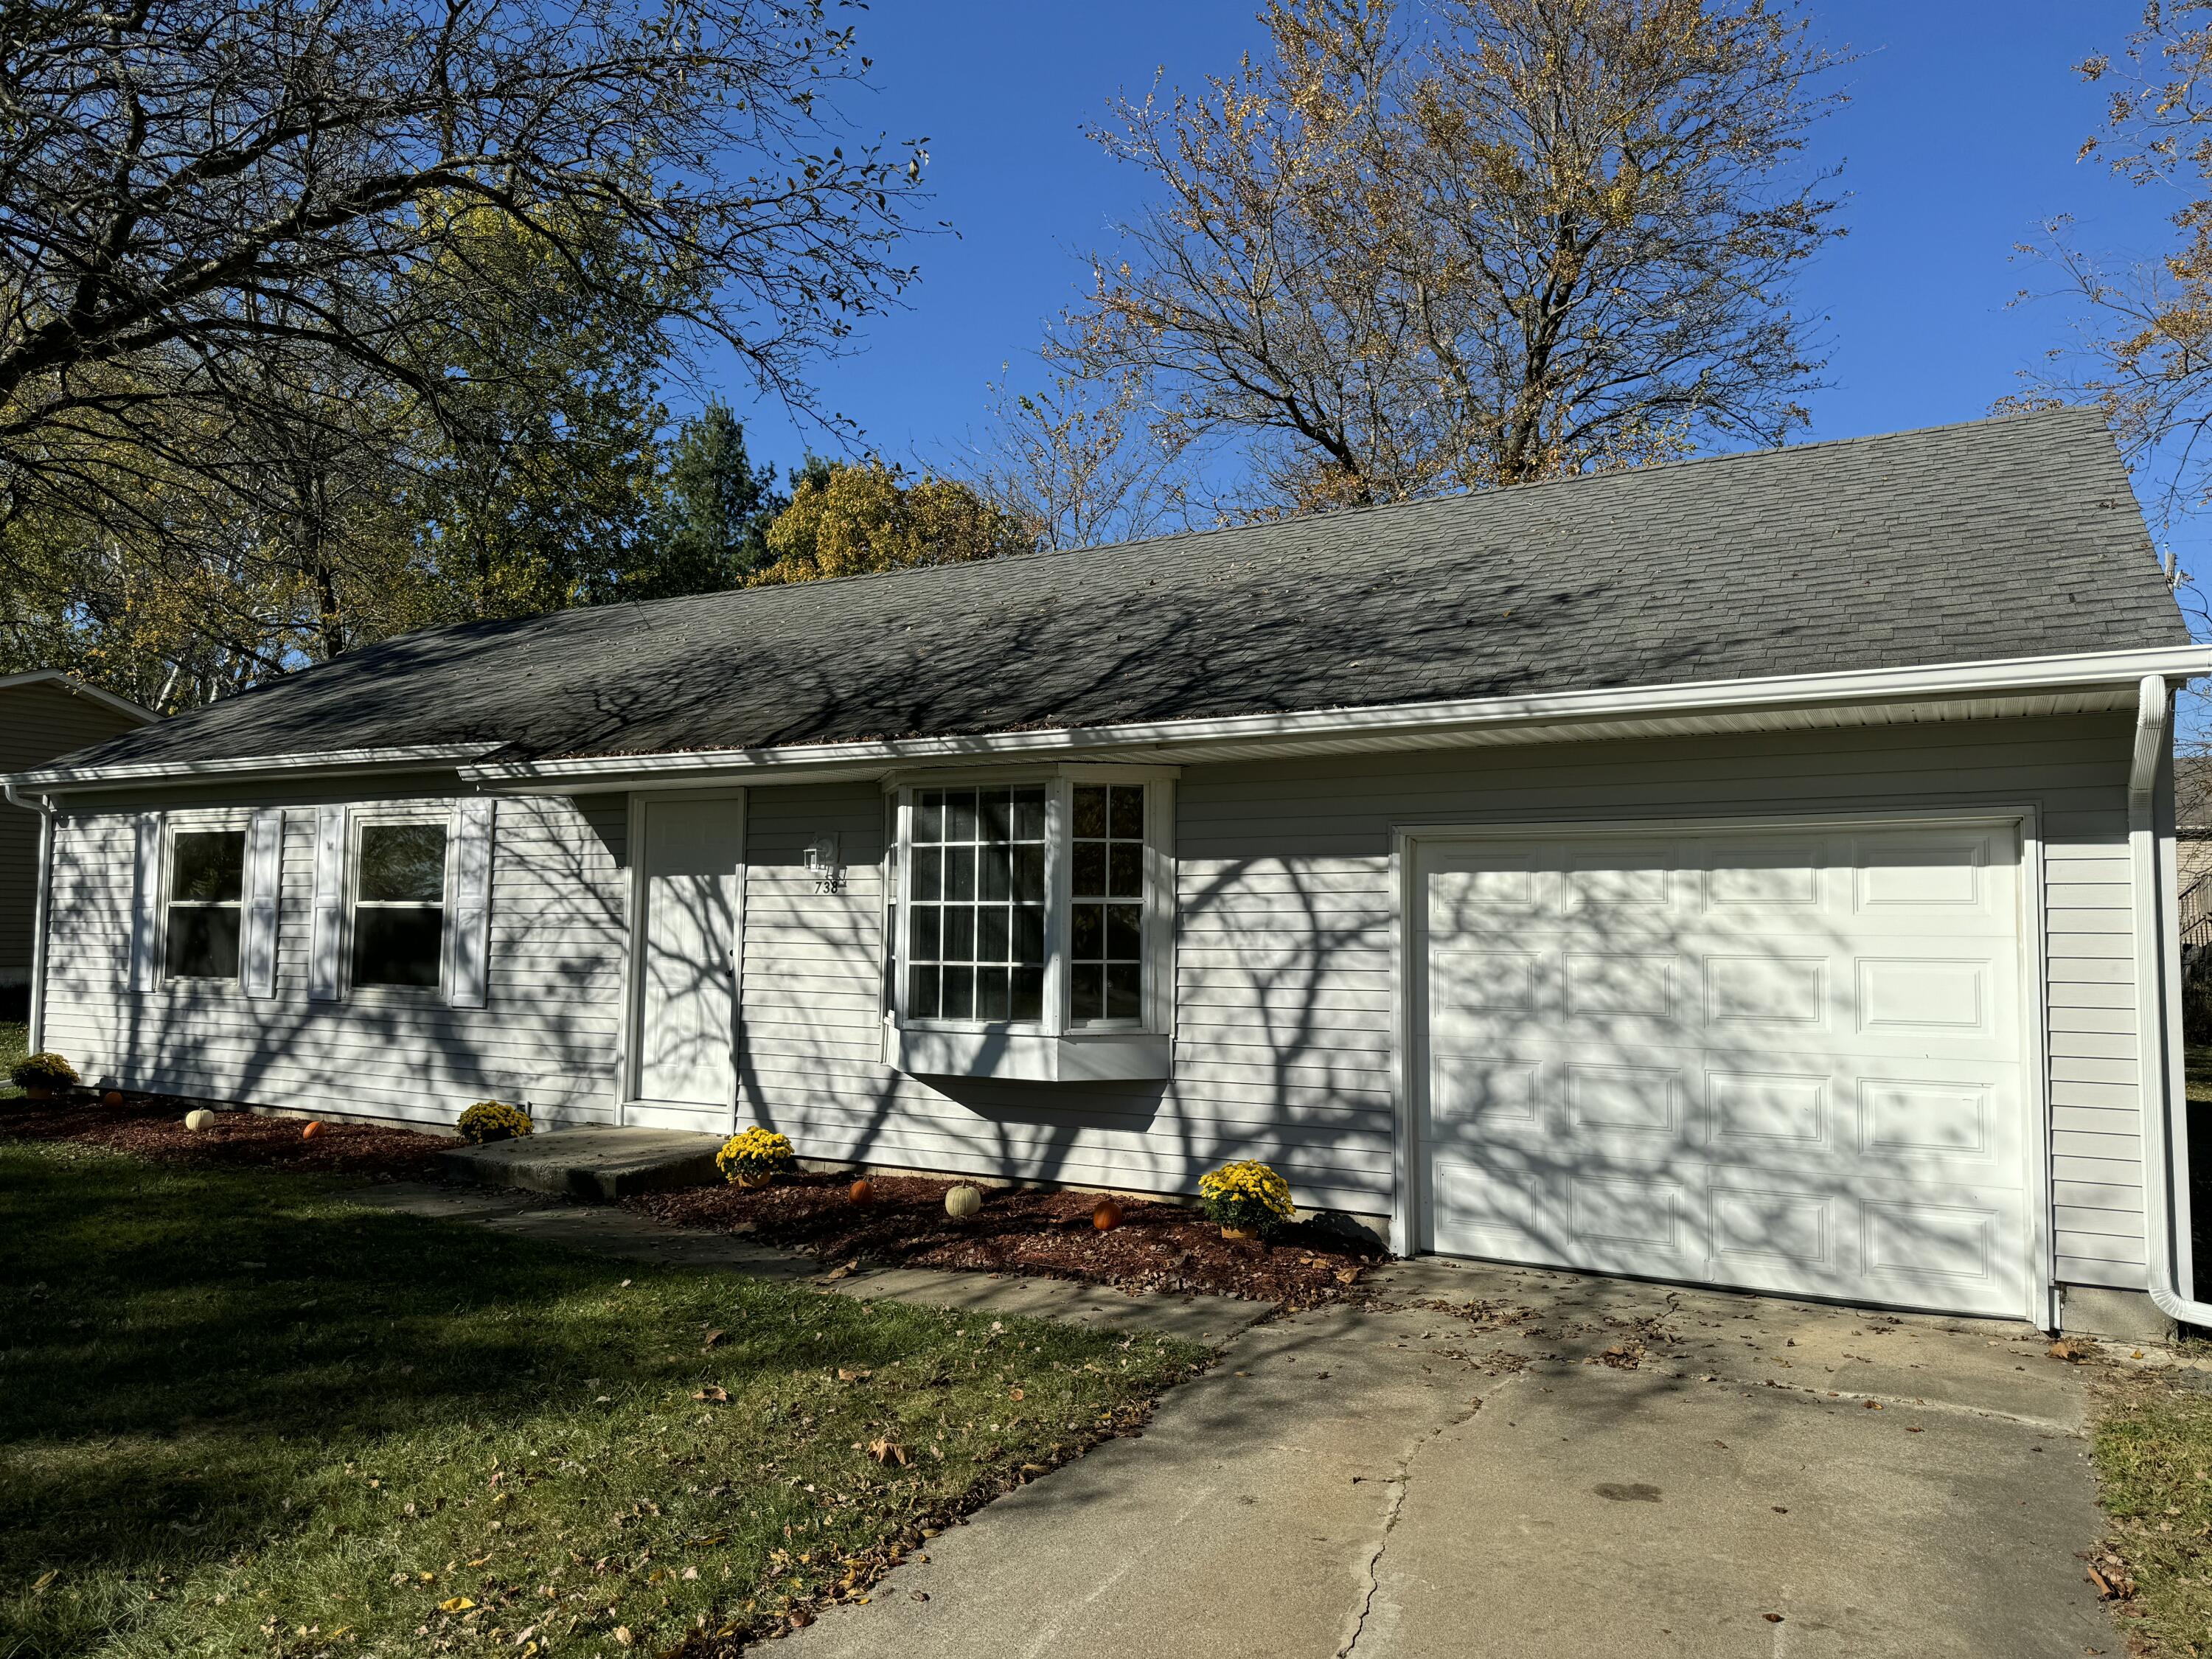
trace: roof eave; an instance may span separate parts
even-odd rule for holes
[[[1890,720],[1917,708],[1929,719],[1963,699],[2032,700],[2050,694],[2135,687],[2144,674],[2182,680],[2212,672],[2212,646],[2193,645],[1985,662],[1346,708],[877,741],[468,763],[459,769],[465,781],[489,792],[574,793],[752,781],[878,777],[894,770],[1024,760],[1155,761],[1243,758],[1516,740],[1618,735],[1624,722],[1673,733],[1745,729],[1745,717],[1765,713],[1784,726],[1792,710],[1863,711]]]
[[[419,745],[307,752],[213,760],[158,761],[79,767],[46,767],[0,778],[0,783],[29,793],[46,794],[133,786],[171,787],[275,775],[301,779],[407,771],[451,769],[494,751],[495,744],[478,744]]]
[[[2136,685],[2145,674],[2180,680],[2212,673],[2212,645],[2191,645],[2003,660],[1341,708],[873,741],[503,761],[491,744],[434,744],[207,760],[39,769],[3,781],[23,792],[46,795],[123,787],[164,787],[274,775],[299,779],[452,769],[465,784],[487,792],[568,794],[750,781],[873,778],[902,769],[1019,761],[1188,761],[1626,735],[1636,730],[1668,735],[1788,725],[1801,712],[1831,725],[1946,717],[1965,700],[1981,700],[1987,713],[2030,712],[2039,696]]]

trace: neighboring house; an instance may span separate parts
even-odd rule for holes
[[[2175,757],[2174,810],[2176,825],[2178,877],[2181,891],[2181,922],[2183,944],[2193,951],[2212,943],[2212,757],[2195,753]]]
[[[22,771],[151,722],[156,716],[138,705],[52,670],[0,677],[0,774]],[[31,979],[40,873],[40,821],[37,813],[0,800],[0,1018],[21,1019]]]
[[[525,1102],[542,1124],[775,1125],[811,1158],[1183,1194],[1223,1158],[1267,1158],[1298,1194],[1417,1249],[2051,1322],[2061,1289],[2172,1285],[2173,850],[2169,688],[2212,665],[2186,630],[2100,419],[2066,410],[1078,551],[563,613],[399,638],[15,778],[57,811],[42,1037],[97,1076],[174,1094],[443,1122],[480,1096]]]

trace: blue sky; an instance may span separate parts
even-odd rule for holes
[[[1813,13],[1827,41],[1860,54],[1843,76],[1852,101],[1816,134],[1815,154],[1841,163],[1850,235],[1820,255],[1802,283],[1802,311],[1824,320],[1832,386],[1813,398],[1813,438],[1847,436],[1976,417],[2015,386],[2015,373],[2065,336],[2069,313],[2057,304],[2008,307],[2014,292],[2051,278],[2013,253],[2052,214],[2073,214],[2083,244],[2141,258],[2170,245],[2172,197],[2131,188],[2074,155],[2100,116],[2104,93],[2082,84],[2070,66],[2094,50],[2116,50],[2141,15],[2141,0],[1831,0]],[[1158,68],[1188,84],[1265,44],[1254,0],[1118,0],[1112,5],[1030,0],[884,0],[860,20],[878,89],[849,106],[854,126],[931,139],[933,210],[958,231],[914,244],[923,274],[908,308],[871,325],[856,353],[819,373],[828,405],[859,421],[873,446],[893,457],[941,453],[981,425],[988,381],[1035,347],[1045,319],[1079,296],[1086,251],[1142,202],[1142,179],[1104,159],[1083,135],[1117,91],[1142,92]],[[734,384],[726,390],[751,433],[754,450],[787,465],[805,443],[779,409],[754,406]]]

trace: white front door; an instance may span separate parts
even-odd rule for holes
[[[1422,1135],[1429,1248],[1452,1253],[2007,1317],[2029,1313],[2029,1217],[2017,836],[2010,825],[1929,823],[1891,828],[1548,835],[1421,843],[1426,1054]]]
[[[638,951],[637,1059],[634,1098],[624,1111],[624,1122],[722,1132],[731,1124],[734,1104],[735,955],[743,853],[743,796],[726,796],[647,798],[640,806],[641,912],[635,933]]]

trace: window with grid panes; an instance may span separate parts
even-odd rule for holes
[[[912,807],[907,1015],[918,1019],[1036,1022],[1042,1014],[1045,949],[1045,790],[1036,787],[918,790]]]
[[[1143,785],[1075,785],[1071,792],[1069,982],[1071,1022],[1135,1021],[1143,1018],[1144,931],[1145,792]]]

